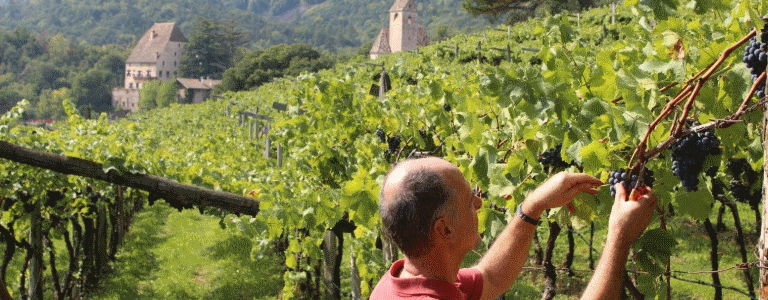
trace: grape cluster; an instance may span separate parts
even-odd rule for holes
[[[539,161],[544,167],[545,172],[549,172],[550,167],[553,169],[565,168],[571,165],[562,160],[561,153],[562,148],[562,144],[559,144],[555,147],[547,150],[540,155]]]
[[[609,180],[611,197],[615,197],[616,192],[615,185],[616,183],[620,183],[624,185],[625,189],[629,189],[634,188],[637,183],[638,175],[633,175],[629,176],[629,172],[622,169],[616,171],[610,172]],[[647,186],[652,187],[655,180],[654,173],[653,171],[646,168],[643,172],[643,183]]]
[[[385,143],[386,141],[386,133],[380,128],[378,128],[375,134],[379,138],[381,143]]]
[[[507,210],[505,207],[499,206],[494,203],[491,203],[490,205],[490,209],[495,210],[506,214]]]
[[[452,108],[451,105],[446,103],[443,107],[446,112],[450,112]]]
[[[733,178],[729,181],[731,193],[736,200],[740,202],[747,202],[754,206],[758,205],[762,197],[761,190],[757,190],[754,194],[750,191],[750,187],[758,178],[758,173],[752,169],[746,159],[742,158],[738,159],[730,159],[726,165],[726,169]]]
[[[388,148],[384,153],[386,158],[389,159],[389,157],[393,154],[397,153],[401,140],[399,136],[392,136],[394,137],[389,137],[387,140]]]
[[[768,30],[762,29],[759,42],[756,37],[752,37],[745,48],[745,51],[743,57],[743,61],[748,69],[750,67],[752,83],[756,80],[758,76],[766,70],[766,65],[768,61]],[[755,94],[760,99],[765,98],[765,82],[763,81],[759,86]]]
[[[696,191],[699,183],[698,175],[702,172],[705,159],[709,155],[716,155],[720,153],[720,141],[714,134],[714,130],[707,130],[709,131],[697,132],[688,135],[676,141],[671,147],[673,151],[672,156],[672,173],[681,180],[683,185],[689,193],[691,191]]]

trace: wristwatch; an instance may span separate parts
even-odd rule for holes
[[[522,220],[535,226],[538,226],[541,222],[541,220],[538,220],[531,217],[522,212],[522,203],[520,203],[517,207],[515,212],[517,216],[521,218]]]

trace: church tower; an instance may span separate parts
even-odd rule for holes
[[[414,0],[396,0],[390,10],[390,18],[389,43],[392,52],[406,51],[416,49],[418,45],[418,35],[420,26],[418,24],[418,14]]]
[[[380,56],[395,52],[415,50],[419,47],[428,45],[429,41],[424,28],[418,22],[418,14],[414,0],[396,0],[390,10],[389,23],[389,27],[382,28],[372,46],[370,53],[371,59],[375,59]]]

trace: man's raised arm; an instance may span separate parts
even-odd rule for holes
[[[649,224],[656,207],[657,199],[650,188],[645,186],[638,188],[635,192],[641,196],[636,200],[626,200],[626,191],[622,184],[616,184],[616,198],[610,215],[608,236],[598,266],[581,298],[582,300],[593,299],[618,299],[623,282],[626,262],[630,247],[633,242],[645,229]]]
[[[486,254],[475,267],[484,275],[483,292],[482,299],[494,299],[509,290],[526,262],[530,245],[536,226],[524,220],[520,216],[516,215],[494,242]],[[563,206],[571,202],[575,196],[582,192],[593,194],[597,193],[595,187],[602,184],[601,180],[585,174],[559,173],[548,180],[528,195],[520,208],[523,214],[538,221],[542,213],[547,209]]]

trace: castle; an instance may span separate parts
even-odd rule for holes
[[[139,91],[146,82],[154,80],[168,81],[173,79],[180,85],[180,97],[185,98],[187,93],[192,93],[191,99],[193,103],[202,102],[206,97],[213,86],[221,82],[220,80],[204,80],[177,78],[177,70],[180,64],[181,57],[184,50],[183,46],[188,41],[174,23],[155,23],[140,39],[126,61],[124,87],[112,89],[112,105],[118,110],[138,111],[140,95]]]
[[[413,50],[419,47],[428,45],[428,38],[425,30],[418,22],[418,14],[414,0],[396,0],[392,7],[390,8],[389,27],[382,28],[370,51],[370,55],[371,59],[375,59],[379,56],[395,52]]]

